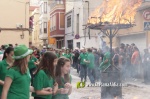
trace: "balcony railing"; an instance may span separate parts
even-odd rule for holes
[[[53,1],[50,5],[50,9],[53,9],[56,5],[60,4],[64,4],[63,1],[64,0],[55,0],[57,1]]]

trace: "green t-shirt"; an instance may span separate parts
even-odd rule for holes
[[[108,68],[110,65],[110,52],[106,52],[104,55],[103,61],[100,65],[100,70],[104,70]],[[107,59],[108,59],[108,62],[106,63],[103,62]]]
[[[35,63],[38,59],[33,56],[32,56],[28,63],[28,66],[29,70],[37,67],[36,66],[34,63],[34,61]]]
[[[1,61],[0,64],[0,80],[4,81],[5,79],[5,78],[7,71],[7,67],[9,66],[6,61],[5,59]],[[3,87],[4,86],[0,85],[0,95],[1,97]]]
[[[88,53],[87,60],[91,62],[87,64],[88,68],[94,69],[92,68],[94,68],[94,64],[95,58],[93,54],[94,53]]]
[[[86,60],[87,60],[88,54],[86,53],[81,53],[80,56],[80,64],[87,64],[83,61]]]
[[[44,70],[40,70],[35,76],[33,80],[33,86],[35,90],[43,90],[41,89],[49,87],[53,88],[54,83],[54,79],[53,78],[48,76],[45,72]],[[46,99],[52,99],[52,95],[37,95],[36,93],[32,93],[33,98],[34,97],[38,97]]]
[[[6,77],[10,77],[12,80],[11,87],[10,85],[9,91],[7,97],[7,99],[29,99],[30,95],[29,96],[30,90],[30,83],[31,77],[28,69],[27,72],[25,74],[21,74],[21,73],[17,67],[13,67],[9,69],[8,70],[6,76]]]
[[[63,56],[69,59],[71,59],[72,55],[70,54],[64,54]]]
[[[54,96],[53,97],[52,99],[69,99],[68,94],[57,94]],[[62,83],[64,86],[65,82],[64,78],[61,78]],[[63,88],[65,87],[63,86],[58,86],[58,89]],[[70,75],[70,84],[72,81],[72,77]]]

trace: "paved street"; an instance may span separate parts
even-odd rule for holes
[[[123,99],[150,99],[150,85],[146,85],[142,83],[141,84],[142,80],[132,81],[134,80],[130,80],[124,84],[128,86],[122,88],[123,90],[122,89],[123,93]],[[76,88],[76,84],[79,80],[80,82],[80,79],[75,69],[72,69],[71,72],[73,79],[73,83],[72,81],[73,87],[73,91],[71,95],[70,94],[70,99],[101,99],[99,98],[100,96],[100,89],[101,91],[100,87],[89,87],[78,89]],[[96,98],[91,98],[94,97]],[[89,83],[89,80],[88,81]]]

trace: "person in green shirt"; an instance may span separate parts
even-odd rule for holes
[[[45,53],[44,54],[42,60],[40,62],[38,67],[34,73],[33,84],[33,86],[35,91],[36,92],[32,93],[32,95],[34,98],[35,99],[52,99],[52,95],[56,93],[58,88],[58,84],[55,81],[55,77],[54,79],[55,75],[54,74],[55,70],[55,66],[57,62],[57,55],[56,57],[55,53],[51,52],[47,52]],[[44,89],[47,88],[47,90]]]
[[[30,59],[28,63],[28,67],[30,72],[31,78],[31,86],[33,81],[33,75],[34,77],[33,73],[37,67],[37,66],[39,63],[38,64],[38,59],[35,57],[33,53],[30,55]]]
[[[107,45],[105,52],[103,60],[101,64],[100,65],[100,69],[101,71],[105,71],[110,65],[111,67],[110,59],[111,59],[110,55],[109,48]]]
[[[8,67],[13,64],[13,61],[14,49],[10,47],[8,47],[5,51],[1,62],[0,63],[0,98],[1,96],[3,87],[6,74],[7,70]]]
[[[94,68],[95,66],[94,65],[95,57],[94,59],[94,54],[92,53],[92,49],[89,48],[88,51],[88,55],[87,60],[85,60],[83,61],[87,63],[88,72],[88,76],[90,80],[90,81],[93,85],[95,82],[95,76],[94,78],[95,74]]]
[[[59,89],[57,90],[57,94],[53,96],[53,98],[51,99],[69,99],[68,95],[70,95],[72,91],[71,78],[71,76],[69,74],[71,63],[69,59],[62,57],[61,59],[60,57],[56,66],[56,75],[55,73],[56,80],[57,84],[58,82],[58,87]]]
[[[70,59],[71,63],[72,61],[72,54],[71,54],[69,49],[67,47],[66,52],[67,53],[63,54],[64,57]]]
[[[30,74],[28,68],[28,63],[30,56],[30,55],[33,51],[29,49],[24,45],[18,45],[18,46],[14,48],[14,58],[15,60],[12,66],[8,69],[6,74],[5,81],[3,89],[2,96],[1,98],[4,99],[29,99],[30,95],[29,93],[30,91],[30,77],[31,79]]]
[[[83,61],[86,60],[87,60],[88,54],[86,53],[86,49],[82,49],[82,51],[81,49],[82,53],[81,52],[79,58],[80,60],[80,72],[81,82],[83,82],[83,78],[85,83],[86,81],[87,71],[87,67],[85,62]]]

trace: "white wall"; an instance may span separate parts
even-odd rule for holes
[[[79,31],[80,39],[74,39],[74,48],[78,46],[76,46],[78,41],[79,43],[80,41],[80,47],[85,46],[86,48],[91,47],[99,48],[99,40],[97,36],[98,31],[99,33],[100,31],[91,30],[90,35],[91,35],[91,39],[89,39],[88,32],[88,30],[86,30],[86,42],[85,39],[84,30],[82,29],[84,29],[83,25],[87,24],[88,18],[89,17],[88,14],[88,3],[84,2],[75,2],[74,11],[74,28],[75,36],[77,32],[76,29],[76,24],[77,14],[79,14],[79,23],[80,21],[79,26]],[[88,0],[89,2],[89,14],[90,16],[91,12],[93,12],[95,8],[101,4],[102,0],[96,1],[98,0]],[[97,37],[97,39],[95,38]]]
[[[68,46],[67,41],[68,40],[74,39],[73,40],[73,44],[75,49],[78,41],[79,43],[80,41],[80,47],[85,46],[86,48],[91,47],[99,48],[99,40],[97,36],[97,33],[101,31],[99,31],[91,30],[90,35],[91,35],[91,39],[89,39],[88,32],[88,30],[84,31],[83,29],[84,29],[83,25],[87,24],[88,16],[89,18],[88,13],[88,3],[83,1],[84,0],[78,0],[74,2],[66,2],[66,14],[67,12],[66,19],[65,18],[66,25],[65,32],[67,35],[67,33],[71,33],[72,31],[74,32],[74,36],[73,36],[70,34],[65,36],[65,44],[66,48]],[[90,11],[89,15],[90,15],[92,11],[93,12],[95,8],[101,4],[102,0],[87,0],[85,1],[89,1],[89,13]],[[73,21],[72,20],[73,25],[71,27],[67,28],[67,17],[70,15],[72,15]],[[77,34],[77,14],[79,14],[79,33],[80,37],[79,39],[75,39],[75,35]],[[72,13],[67,13],[70,12],[71,11],[72,9]],[[86,41],[85,38],[85,33],[86,35]]]
[[[42,39],[47,39],[48,35],[48,34],[49,33],[44,33],[44,22],[47,22],[47,30],[48,28],[48,20],[50,16],[49,14],[50,10],[49,12],[50,8],[49,10],[48,0],[42,0],[44,1],[40,1],[39,4],[39,9],[40,13],[39,22],[40,20],[39,24],[42,24],[42,27],[40,27],[42,31],[42,33],[40,33],[39,38]],[[47,2],[47,13],[44,13],[44,2]],[[42,10],[42,14],[41,12]],[[46,31],[48,32],[48,30]],[[42,5],[42,6],[41,7],[41,5]]]
[[[68,47],[68,42],[66,41],[70,40],[73,40],[74,38],[74,31],[73,27],[74,23],[73,25],[74,20],[72,19],[74,19],[73,12],[75,10],[72,10],[68,12],[65,16],[65,24],[66,22],[65,27],[65,47]],[[71,26],[69,27],[67,27],[67,20],[68,16],[71,16]]]
[[[26,0],[0,0],[0,27],[3,28],[14,28],[12,29],[16,28],[16,24],[18,24],[18,23],[23,25],[23,28],[29,28],[29,3],[26,3]],[[16,44],[16,43],[20,44],[24,44],[28,46],[29,46],[29,32],[27,31],[24,32],[24,39],[21,39],[20,36],[22,33],[22,31],[13,31],[15,30],[3,31],[3,29],[0,33],[0,45],[5,44]]]
[[[73,9],[74,8],[74,4],[76,3],[72,2],[68,2],[71,0],[66,0],[66,10],[65,8],[66,13]]]

